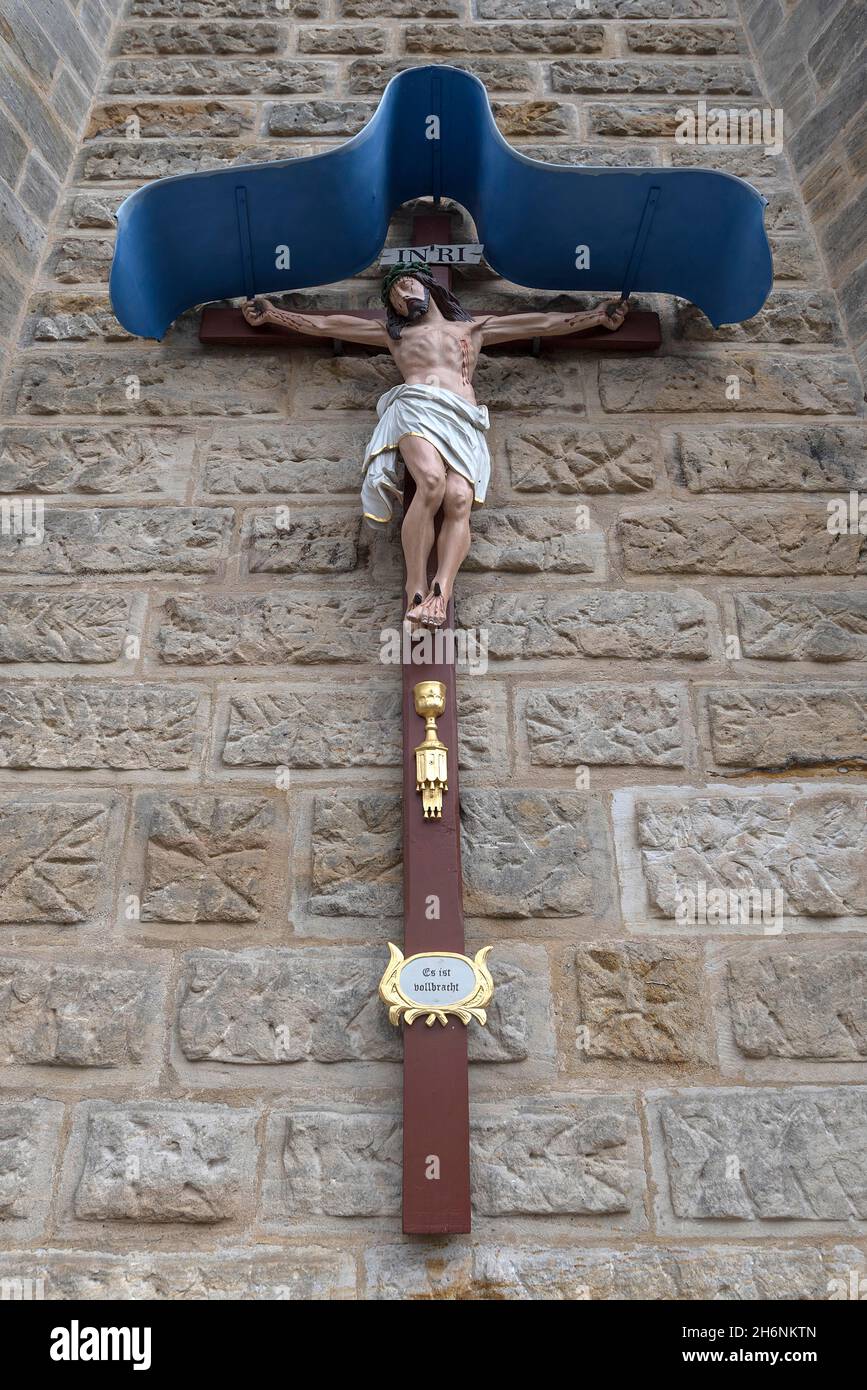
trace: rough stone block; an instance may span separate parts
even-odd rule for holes
[[[551,90],[562,93],[605,94],[614,92],[652,94],[695,93],[707,97],[748,95],[756,91],[755,80],[748,64],[733,62],[668,62],[664,60],[649,62],[612,59],[585,62],[563,59],[551,64]]]
[[[191,766],[196,744],[196,716],[201,697],[199,690],[138,683],[134,685],[28,685],[0,688],[0,769],[48,769],[179,770]]]
[[[860,1273],[864,1265],[862,1253],[853,1247],[776,1249],[758,1246],[648,1246],[632,1244],[629,1248],[545,1246],[537,1240],[528,1245],[458,1245],[452,1238],[447,1245],[431,1247],[431,1242],[373,1246],[365,1254],[366,1298],[380,1300],[433,1299],[443,1301],[699,1301],[826,1300],[831,1279],[839,1276],[846,1286],[850,1268]]]
[[[737,413],[765,411],[799,415],[843,415],[857,413],[859,397],[857,375],[851,361],[845,357],[762,355],[731,352],[712,358],[696,356],[629,360],[624,357],[599,361],[599,389],[603,409],[614,413],[699,411]],[[734,376],[739,380],[739,395],[733,399],[728,385]]]
[[[44,1226],[51,1198],[55,1159],[63,1115],[63,1104],[44,1100],[10,1100],[0,1103],[0,1230],[6,1240],[37,1240]]]
[[[208,442],[202,475],[204,489],[211,494],[275,494],[279,495],[313,493],[331,496],[340,493],[358,493],[360,486],[360,463],[370,432],[369,419],[356,425],[337,422],[324,425],[293,421],[280,429],[259,425],[252,429],[219,429]]]
[[[138,1065],[144,1058],[148,1034],[158,1021],[161,1010],[160,992],[154,974],[143,969],[98,967],[3,955],[0,959],[0,1063],[4,1066],[40,1065],[56,1067],[113,1069]]]
[[[808,344],[838,345],[844,340],[833,295],[824,291],[788,290],[773,290],[761,312],[742,323],[722,325],[716,329],[696,306],[678,300],[675,317],[675,337],[689,342],[746,342],[795,345]]]
[[[273,850],[274,803],[263,799],[219,796],[201,796],[153,802],[144,812],[149,817],[141,916],[142,921],[256,923],[264,906],[265,876],[269,853]]]
[[[41,1279],[46,1297],[57,1301],[232,1301],[347,1300],[355,1297],[355,1262],[351,1254],[305,1244],[304,1249],[229,1249],[216,1254],[166,1254],[137,1252],[132,1260],[129,1254],[80,1254],[75,1252],[43,1251],[38,1255],[0,1254],[0,1280]]]
[[[827,425],[816,427],[795,426],[750,428],[741,426],[719,430],[698,429],[677,431],[675,479],[693,492],[818,491],[867,487],[867,436],[860,425]]]
[[[473,519],[473,544],[464,566],[465,572],[504,571],[519,573],[552,573],[600,577],[604,567],[604,539],[598,527],[578,529],[570,507],[561,507],[557,509],[523,508],[480,512]]]
[[[65,493],[88,495],[115,494],[126,497],[140,495],[168,495],[178,492],[189,475],[193,450],[193,438],[176,429],[155,426],[144,430],[118,428],[107,430],[83,426],[76,428],[13,428],[0,432],[0,487],[3,493],[24,492],[42,494]]]
[[[220,1105],[144,1101],[122,1105],[107,1101],[84,1104],[81,1122],[86,1125],[83,1168],[74,1195],[74,1214],[78,1220],[209,1225],[232,1221],[245,1214],[254,1181],[256,1158],[254,1133],[255,1111]]]
[[[308,665],[373,661],[380,655],[380,632],[395,626],[395,600],[363,591],[349,595],[294,591],[291,596],[277,592],[237,597],[210,597],[200,594],[186,594],[166,600],[164,621],[157,630],[156,643],[161,660],[168,664],[267,666],[281,666],[288,663]],[[0,656],[3,648],[0,628]]]
[[[471,1124],[471,1158],[474,1176],[474,1206],[481,1215],[492,1216],[546,1215],[617,1218],[630,1213],[635,1199],[629,1152],[635,1131],[635,1116],[625,1097],[609,1096],[522,1102],[521,1108],[477,1105]],[[273,1222],[315,1217],[394,1216],[400,1208],[402,1128],[398,1115],[377,1111],[300,1109],[273,1116],[269,1133],[271,1165],[264,1189],[264,1211]]]
[[[747,657],[776,660],[807,660],[828,663],[843,661],[862,661],[867,659],[867,594],[856,591],[739,593],[734,596],[742,654]]]
[[[774,769],[839,763],[867,758],[867,688],[860,684],[819,687],[786,685],[712,690],[706,695],[713,757],[719,765]]]
[[[191,96],[233,95],[314,95],[335,89],[336,71],[333,64],[267,57],[227,60],[191,56],[182,58],[125,59],[115,63],[108,74],[106,90],[119,95],[166,95]]]
[[[364,797],[317,794],[313,809],[311,886],[309,910],[317,916],[395,917],[402,911],[402,858],[401,805],[399,795],[373,793]]]
[[[459,600],[458,619],[462,627],[484,631],[488,656],[496,660],[585,658],[643,660],[705,660],[710,654],[711,609],[698,593],[593,589],[585,593],[555,597],[522,592],[468,595]]]
[[[674,1218],[680,1221],[771,1222],[776,1233],[781,1221],[835,1224],[864,1222],[867,1213],[867,1087],[739,1089],[697,1091],[651,1097],[651,1111],[660,1129],[665,1168],[659,1172],[663,1193],[667,1189]],[[672,1223],[661,1206],[664,1225]]]
[[[0,631],[0,663],[19,662],[108,663],[120,660],[124,656],[126,639],[131,629],[131,600],[128,594],[115,595],[84,593],[69,595],[29,593],[3,595],[4,616]]]
[[[585,1060],[614,1059],[667,1064],[706,1063],[712,1059],[708,1010],[704,995],[703,955],[694,942],[685,946],[656,941],[627,942],[593,943],[576,950],[575,963],[580,1022],[579,1051]]]
[[[39,526],[43,534],[38,544],[21,543],[21,535],[14,531],[0,536],[0,573],[62,575],[160,573],[213,574],[225,556],[233,518],[230,508],[180,507],[166,506],[61,509],[47,508]]]
[[[301,508],[292,507],[288,519],[273,512],[252,515],[248,523],[248,565],[251,573],[303,573],[326,574],[351,571],[357,568],[367,549],[367,537],[360,512],[354,508],[337,509],[314,507]]]
[[[728,962],[727,983],[732,1030],[737,1048],[748,1058],[798,1058],[829,1061],[860,1062],[867,1056],[867,950],[842,947],[812,952],[781,950],[732,959]]]
[[[506,432],[506,448],[512,488],[527,493],[601,494],[638,492],[652,488],[654,481],[654,449],[649,450],[647,435],[621,429],[601,429],[589,426],[560,425],[532,427],[521,424],[516,430]]]
[[[465,910],[469,915],[520,918],[603,915],[609,900],[611,871],[607,827],[602,806],[578,792],[462,790],[461,803]]]
[[[687,719],[682,688],[668,685],[641,686],[578,685],[570,689],[533,691],[520,698],[521,715],[525,724],[531,762],[534,766],[577,767],[588,765],[682,767],[688,759],[684,732]]]
[[[105,357],[78,353],[55,358],[44,352],[26,361],[19,374],[14,410],[24,415],[181,416],[189,415],[226,416],[275,413],[284,407],[288,372],[285,363],[260,351],[252,361],[249,355],[222,354],[218,357],[172,355],[161,351],[144,357],[135,354]]]
[[[867,573],[867,548],[858,532],[838,535],[827,529],[828,513],[821,503],[757,506],[742,502],[723,501],[715,504],[650,506],[623,510],[617,526],[626,570],[639,574],[690,574],[747,576],[850,575]]]
[[[400,1031],[388,1023],[387,1011],[376,991],[387,958],[384,949],[327,947],[236,952],[199,950],[188,955],[178,1012],[178,1033],[181,1050],[188,1061],[270,1066],[307,1061],[330,1064],[344,1062],[399,1062],[403,1056]],[[540,954],[507,947],[496,949],[496,960],[488,960],[497,986],[485,1027],[472,1028],[468,1035],[470,1061],[520,1062],[537,1053],[552,1054],[548,992]]]
[[[867,803],[860,793],[834,789],[822,792],[781,795],[768,790],[758,794],[636,797],[635,822],[647,892],[654,909],[665,917],[674,918],[680,889],[704,883],[708,890],[780,892],[785,915],[825,918],[867,914]]]
[[[109,840],[110,810],[104,801],[22,799],[0,801],[0,841],[4,846],[0,875],[0,922],[69,925],[86,921],[95,910],[108,854],[114,849]]]

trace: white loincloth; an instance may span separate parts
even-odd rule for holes
[[[401,500],[399,441],[408,434],[424,438],[438,450],[447,467],[466,478],[473,488],[474,502],[481,505],[484,501],[490,478],[491,464],[484,432],[490,427],[487,407],[473,404],[451,391],[427,385],[403,383],[386,392],[377,403],[378,423],[366,451],[364,462],[365,473],[361,494],[364,516],[374,522],[388,522],[392,515],[394,495]]]

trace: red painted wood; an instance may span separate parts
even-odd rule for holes
[[[404,886],[404,955],[440,950],[464,953],[457,748],[458,729],[454,664],[433,661],[419,665],[406,663],[403,668],[404,777],[403,794]],[[470,1231],[469,1116],[467,1053],[467,1027],[457,1019],[428,1027],[422,1018],[404,1029],[404,1153],[403,1228],[406,1233],[446,1234]],[[420,794],[416,791],[414,750],[424,736],[424,722],[414,711],[413,689],[418,680],[441,680],[446,686],[446,712],[438,721],[438,733],[448,749],[449,790],[444,794],[442,820],[424,821]],[[439,1178],[426,1177],[433,1157],[439,1162]],[[453,630],[454,610],[450,601],[446,626]],[[405,496],[405,507],[412,500],[411,480]],[[434,903],[439,917],[429,916]]]
[[[456,674],[451,651],[433,649],[430,654],[443,660],[403,664],[403,725],[404,955],[437,950],[464,952],[457,743],[458,737]],[[422,1018],[404,1029],[403,1231],[408,1234],[459,1234],[471,1230],[467,1027],[456,1019],[429,1028]],[[449,790],[444,794],[442,820],[424,821],[420,794],[416,791],[414,750],[424,736],[424,721],[415,713],[413,690],[419,680],[441,680],[446,687],[446,711],[438,721],[439,735],[448,748]],[[412,232],[413,245],[446,244],[450,241],[450,218],[446,213],[415,217]],[[404,491],[404,510],[411,502],[415,487],[407,470]],[[454,606],[450,600],[445,628],[454,631]],[[437,280],[450,288],[449,269],[441,266]],[[439,1178],[428,1177],[434,1158],[439,1163]],[[429,561],[429,579],[436,570],[436,548]],[[435,901],[438,917],[429,915]]]
[[[483,350],[498,354],[523,354],[537,349],[541,355],[563,351],[622,352],[653,352],[661,345],[661,334],[658,314],[636,310],[631,312],[623,326],[614,332],[602,328],[550,338],[520,340]],[[309,336],[271,325],[255,328],[248,324],[239,309],[207,305],[202,311],[199,338],[204,345],[265,348],[271,350],[309,348],[317,341]],[[346,342],[341,349],[346,355],[366,355],[382,352],[381,348]],[[363,310],[351,309],[353,316],[384,320],[384,311],[373,309]],[[343,310],[316,310],[319,314],[347,312]],[[449,274],[447,267],[432,267],[436,270]]]

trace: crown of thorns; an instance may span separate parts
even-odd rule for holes
[[[396,281],[408,277],[417,279],[427,286],[434,286],[436,282],[430,270],[422,265],[408,264],[397,264],[389,268],[382,282],[381,297],[383,304],[388,304],[390,291]]]

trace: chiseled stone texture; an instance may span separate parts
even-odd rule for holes
[[[193,449],[193,438],[172,427],[126,428],[104,428],[85,426],[73,428],[11,428],[0,432],[0,487],[4,493],[21,492],[41,494],[67,493],[94,496],[102,494],[125,496],[172,494],[189,473]]]
[[[661,1131],[666,1170],[658,1175],[668,1194],[675,1219],[699,1222],[710,1219],[755,1223],[789,1221],[833,1223],[838,1227],[867,1220],[867,1087],[852,1086],[831,1088],[807,1087],[707,1090],[655,1096],[650,1102]]]
[[[309,911],[318,916],[396,917],[402,911],[402,859],[401,800],[398,794],[372,792],[364,797],[325,793],[316,795],[313,808],[311,884]]]
[[[747,65],[735,62],[678,62],[611,59],[580,61],[562,59],[551,64],[551,85],[554,92],[582,94],[637,93],[651,95],[684,93],[738,95],[748,95],[756,90],[755,81]]]
[[[571,506],[550,509],[524,506],[519,509],[501,509],[479,513],[473,520],[473,544],[463,568],[466,573],[486,571],[526,573],[551,573],[602,577],[604,562],[603,539],[597,529],[578,529]]]
[[[155,641],[161,661],[167,664],[188,664],[205,666],[357,663],[379,657],[381,630],[395,628],[395,605],[393,597],[367,591],[340,594],[312,591],[304,592],[211,596],[195,592],[166,599],[165,620],[158,628]],[[0,656],[4,631],[0,627]]]
[[[757,577],[867,574],[867,539],[856,532],[837,535],[828,530],[826,508],[818,502],[761,506],[727,500],[713,503],[666,505],[629,508],[621,512],[618,527],[625,569],[636,574],[689,574]]]
[[[301,1249],[230,1249],[217,1253],[154,1253],[94,1254],[42,1250],[37,1254],[0,1254],[0,1280],[42,1279],[46,1300],[140,1301],[345,1300],[356,1297],[355,1262],[350,1254],[307,1244]]]
[[[332,87],[336,76],[333,64],[302,61],[296,58],[275,58],[264,55],[258,58],[227,60],[222,57],[187,56],[180,58],[156,58],[122,59],[114,64],[107,79],[107,90],[117,95],[134,95],[138,94],[196,96],[227,95],[297,95],[320,94]]]
[[[128,594],[79,593],[73,594],[43,594],[31,592],[3,594],[3,618],[0,624],[0,662],[19,662],[108,663],[122,659],[131,626],[131,600]]]
[[[651,488],[654,482],[653,449],[648,449],[648,436],[624,429],[561,424],[552,426],[543,425],[531,428],[523,425],[506,433],[506,449],[512,486],[516,491],[532,493],[597,494],[640,492]]]
[[[95,910],[105,874],[109,844],[110,811],[105,801],[64,801],[41,797],[30,800],[4,799],[0,802],[0,841],[4,847],[0,867],[0,921],[4,923],[48,923],[58,925],[73,925],[85,922]]]
[[[285,45],[285,32],[279,24],[272,22],[248,23],[244,22],[222,23],[165,22],[145,25],[128,24],[122,28],[117,39],[117,51],[122,54],[209,54],[230,55],[271,54],[279,51]]]
[[[861,1251],[852,1247],[834,1247],[829,1251],[805,1246],[781,1249],[760,1246],[634,1245],[624,1248],[540,1245],[538,1239],[529,1245],[457,1244],[453,1239],[440,1245],[429,1242],[371,1246],[365,1257],[365,1297],[378,1300],[516,1301],[663,1301],[826,1300],[831,1278],[847,1279],[850,1268],[860,1273],[865,1262]]]
[[[527,592],[470,594],[458,602],[458,619],[462,627],[485,631],[488,657],[502,660],[515,659],[612,658],[632,661],[677,659],[703,660],[710,656],[711,608],[701,596],[686,589],[679,592],[596,589],[578,594],[549,595]]]
[[[404,43],[408,53],[427,54],[434,52],[440,54],[521,53],[544,57],[554,53],[599,53],[604,45],[604,31],[601,25],[589,23],[509,23],[501,24],[440,23],[433,27],[428,24],[410,23],[405,26]]]
[[[697,355],[628,360],[628,353],[599,359],[599,388],[603,409],[612,412],[667,412],[680,410],[722,412],[782,411],[799,415],[855,414],[860,396],[856,371],[849,358],[835,357],[766,355],[733,352],[709,359]],[[739,381],[739,396],[733,400],[727,384],[734,375]]]
[[[705,883],[708,889],[782,891],[785,914],[821,918],[867,914],[867,801],[861,792],[836,789],[816,793],[727,795],[717,793],[674,797],[637,797],[636,828],[647,892],[654,909],[662,916],[674,918],[679,889]]]
[[[42,1230],[52,1193],[53,1171],[63,1113],[62,1104],[43,1100],[8,1100],[0,1103],[0,1235],[5,1240],[37,1238]]]
[[[584,1096],[475,1106],[471,1122],[471,1161],[474,1177],[473,1203],[479,1215],[502,1217],[545,1215],[611,1218],[631,1215],[635,1197],[635,1178],[630,1170],[629,1145],[635,1134],[636,1120],[630,1101],[620,1096]],[[264,1187],[264,1214],[285,1229],[285,1222],[320,1216],[394,1216],[400,1206],[402,1127],[398,1114],[345,1109],[294,1110],[272,1114],[270,1130],[271,1166]]]
[[[294,949],[281,948],[242,952],[199,950],[188,955],[178,1011],[178,1034],[181,1050],[188,1061],[267,1065],[303,1062],[400,1061],[402,1057],[401,1032],[388,1022],[387,1012],[376,991],[387,958],[383,948],[310,948]],[[544,1051],[550,1054],[547,991],[541,978],[545,966],[536,953],[530,961],[524,949],[498,948],[488,963],[497,986],[485,1027],[472,1028],[468,1034],[470,1061],[519,1062]]]
[[[85,508],[71,509],[47,507],[40,527],[45,533],[39,544],[24,544],[16,533],[0,535],[0,573],[62,575],[154,573],[214,574],[225,554],[231,525],[231,512],[224,508],[149,506],[140,508]]]
[[[27,957],[0,956],[0,1062],[3,1066],[35,1064],[59,1067],[117,1068],[141,1063],[148,1034],[159,1021],[160,997],[152,970],[71,964]]]
[[[720,766],[741,766],[769,769],[829,764],[855,759],[867,760],[867,686],[862,682],[832,686],[756,686],[738,689],[721,687],[706,693],[713,756]]]
[[[365,530],[363,520],[358,510],[312,508],[292,508],[288,520],[273,512],[253,515],[250,520],[248,564],[251,574],[266,573],[289,574],[294,573],[331,574],[355,570],[365,552]]]
[[[58,686],[48,683],[0,687],[0,768],[151,770],[178,770],[190,767],[194,753],[196,712],[201,697],[197,690],[177,686],[141,685],[98,685]]]
[[[357,424],[340,422],[318,423],[292,422],[277,428],[270,426],[219,429],[208,439],[202,470],[202,484],[205,491],[214,495],[235,494],[275,494],[282,498],[287,493],[356,494],[360,486],[360,461],[371,431],[368,419]]]
[[[483,82],[489,93],[501,91],[533,92],[535,84],[533,73],[528,63],[515,58],[474,56],[461,59],[460,66]],[[360,58],[350,64],[347,76],[348,90],[354,95],[380,95],[388,81],[398,73],[416,67],[418,62],[409,56],[399,59]],[[567,118],[564,114],[562,119],[565,126]]]
[[[79,1220],[160,1223],[218,1224],[241,1217],[248,1206],[255,1173],[254,1110],[193,1102],[139,1102],[120,1105],[108,1101],[85,1104],[82,1125],[86,1124],[83,1169],[75,1190],[74,1213]]]
[[[681,767],[686,763],[683,698],[680,687],[665,685],[634,687],[584,684],[565,689],[530,692],[522,704],[532,765],[547,767],[572,767],[588,765],[621,765]]]
[[[728,961],[727,981],[732,1029],[737,1048],[749,1058],[798,1058],[837,1061],[862,1061],[867,1055],[867,950],[841,948],[810,954],[779,950],[760,956],[744,957]]]
[[[225,353],[212,357],[185,356],[166,352],[124,355],[67,354],[63,357],[40,353],[26,360],[20,369],[14,409],[21,415],[75,415],[169,417],[193,415],[230,416],[277,413],[284,403],[287,386],[286,362],[259,351],[251,361],[250,355]]]
[[[696,306],[679,301],[676,308],[675,335],[688,342],[727,341],[794,345],[819,343],[838,346],[842,341],[842,333],[832,294],[827,292],[787,289],[772,291],[762,311],[742,323],[722,326],[716,330]]]
[[[746,592],[734,594],[742,656],[774,660],[801,660],[827,663],[867,660],[867,591],[837,590],[812,592],[787,590],[762,593]]]
[[[732,426],[713,430],[702,427],[677,431],[675,478],[693,492],[821,491],[832,489],[853,490],[867,485],[867,435],[861,425],[829,424],[818,426],[763,426],[759,428]]]
[[[603,915],[610,898],[611,863],[605,814],[601,804],[580,793],[528,790],[464,790],[461,795],[462,851],[465,911],[470,915],[524,919]]]
[[[708,1008],[704,996],[703,955],[694,942],[685,945],[645,941],[636,942],[615,941],[589,944],[576,950],[575,963],[580,1023],[583,1027],[578,1052],[587,1059],[613,1058],[658,1063],[708,1062],[711,1054]]]
[[[143,921],[256,923],[260,918],[264,899],[264,883],[269,853],[273,853],[274,802],[263,799],[205,795],[156,801],[149,813],[141,917]]]

